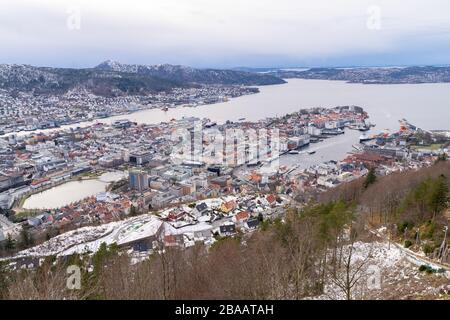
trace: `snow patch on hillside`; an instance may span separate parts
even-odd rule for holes
[[[450,272],[446,272],[431,274],[420,272],[418,267],[424,263],[418,259],[413,259],[402,249],[388,242],[378,241],[376,242],[358,242],[354,243],[354,249],[351,260],[352,268],[352,273],[360,265],[364,262],[364,266],[360,274],[361,278],[357,283],[352,291],[352,299],[412,299],[422,297],[429,297],[438,298],[442,292],[450,291]],[[318,296],[311,297],[308,299],[321,300],[342,300],[346,299],[345,292],[337,285],[335,280],[330,277],[326,281],[324,293]],[[347,275],[341,270],[337,278],[342,279]],[[344,251],[349,250],[347,246]]]

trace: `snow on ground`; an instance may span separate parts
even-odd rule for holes
[[[439,273],[429,274],[419,271],[419,265],[428,264],[418,258],[414,258],[403,249],[383,241],[377,242],[355,242],[352,257],[352,263],[351,274],[364,260],[364,266],[359,274],[363,276],[357,283],[352,291],[352,295],[354,299],[404,299],[431,298],[439,298],[442,292],[450,290],[450,271]],[[326,282],[323,294],[309,299],[335,299],[337,300],[346,299],[344,291],[336,285],[336,281],[329,278]],[[345,279],[346,273],[343,270],[338,273],[338,278],[342,280]],[[345,247],[343,252],[347,252],[349,247]]]
[[[187,225],[183,227],[179,228],[175,228],[170,224],[165,224],[165,234],[176,235],[188,233],[192,233],[206,231],[212,230],[212,225],[208,223],[202,222],[199,223],[194,225]]]
[[[69,255],[75,253],[96,252],[103,241],[108,245],[115,242],[120,245],[153,235],[156,232],[163,222],[156,217],[148,214],[102,225],[93,227],[85,227],[59,235],[47,241],[40,245],[19,252],[15,257],[38,256],[43,256],[56,255],[60,256]]]
[[[148,237],[157,233],[158,229],[162,226],[163,222],[154,216],[150,215],[139,220],[127,225],[121,229],[117,237],[117,244],[120,245],[132,242],[141,239]]]
[[[83,227],[57,236],[39,245],[19,252],[15,257],[38,256],[44,256],[55,255],[76,245],[82,243],[93,241],[97,239],[105,237],[113,231],[117,226],[119,222],[112,222],[104,225],[92,227]]]
[[[182,221],[173,224],[173,226],[161,221],[158,217],[150,214],[146,214],[137,217],[133,217],[122,221],[113,222],[99,226],[85,227],[59,235],[39,245],[19,252],[14,258],[44,256],[55,255],[59,256],[70,255],[76,253],[96,252],[103,241],[108,245],[114,243],[121,245],[135,241],[155,234],[159,229],[163,223],[165,224],[166,234],[178,234],[193,233],[212,229],[212,225],[204,221],[192,226],[190,222]],[[202,200],[210,208],[218,208],[226,201],[236,200],[236,196],[228,196],[221,198],[214,198]],[[161,212],[161,216],[167,215],[173,208]],[[194,210],[186,205],[182,208],[187,212]]]
[[[393,245],[389,246],[389,244],[382,242],[373,242],[369,243],[359,242],[354,243],[354,251],[352,255],[352,261],[356,263],[356,262],[361,261],[368,258],[372,262],[376,262],[376,265],[381,268],[386,268],[394,266],[398,262],[405,257],[405,254],[398,248]]]

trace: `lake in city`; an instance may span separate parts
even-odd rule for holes
[[[104,192],[109,183],[119,180],[127,175],[122,172],[108,172],[95,179],[91,179],[78,181],[70,181],[41,192],[32,195],[26,199],[23,205],[23,209],[54,209],[62,207],[71,203],[76,202],[99,193]]]
[[[111,123],[119,119],[128,119],[135,122],[152,124],[188,117],[208,118],[219,123],[229,120],[235,121],[242,118],[253,121],[269,117],[279,116],[296,111],[302,108],[319,107],[331,107],[343,105],[357,105],[363,107],[369,114],[371,123],[377,126],[370,131],[377,133],[388,129],[392,132],[399,129],[398,120],[405,118],[410,122],[424,129],[450,130],[450,83],[422,84],[390,84],[376,85],[352,84],[341,81],[290,79],[287,84],[264,86],[260,87],[260,93],[235,98],[223,103],[194,107],[179,107],[170,109],[166,112],[159,109],[152,109],[136,112],[131,114],[101,119],[97,122]],[[345,135],[330,138],[317,144],[313,144],[307,149],[316,151],[316,154],[283,155],[280,160],[281,165],[298,165],[300,169],[326,161],[343,159],[358,141],[361,133],[347,129]],[[97,180],[89,180],[80,182],[70,182],[30,197],[24,204],[29,208],[48,207],[58,207],[103,191],[107,183]],[[63,127],[64,128],[90,125],[98,121],[92,121]]]

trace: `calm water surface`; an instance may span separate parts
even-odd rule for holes
[[[96,179],[83,180],[79,181],[70,181],[38,193],[31,195],[24,203],[23,208],[28,209],[55,209],[97,194],[101,192],[104,192],[109,183],[119,180],[125,176],[125,174],[121,172],[110,172],[103,174]]]
[[[94,121],[83,122],[75,125],[63,126],[65,128],[86,126],[97,122],[110,123],[119,119],[128,119],[140,123],[154,124],[173,119],[180,119],[186,116],[205,117],[217,122],[222,123],[228,120],[236,120],[243,118],[253,121],[269,117],[278,116],[297,111],[302,108],[315,107],[331,107],[341,105],[358,105],[364,107],[371,117],[371,122],[377,124],[377,130],[389,129],[394,130],[398,129],[398,120],[404,118],[424,129],[443,129],[450,130],[450,83],[420,84],[376,85],[351,84],[341,81],[289,79],[287,84],[264,86],[260,87],[260,93],[234,98],[227,102],[210,105],[205,105],[194,108],[180,107],[170,109],[166,112],[159,109],[145,110],[126,115],[111,117]]]
[[[352,84],[340,81],[291,79],[287,84],[266,86],[260,87],[260,93],[239,97],[223,103],[201,106],[194,108],[182,107],[171,109],[166,112],[158,109],[146,110],[125,116],[111,117],[103,122],[111,122],[118,119],[126,118],[139,123],[157,123],[174,119],[180,119],[184,116],[206,117],[223,124],[227,120],[237,120],[242,117],[253,121],[267,117],[278,116],[297,111],[301,108],[316,107],[331,107],[341,105],[360,105],[369,113],[372,122],[376,124],[379,130],[387,128],[393,130],[398,129],[398,120],[404,118],[424,129],[450,129],[450,84],[411,84],[389,85],[374,85]]]

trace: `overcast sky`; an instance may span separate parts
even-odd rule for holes
[[[89,67],[108,59],[129,63],[154,64],[162,63],[183,64],[199,67],[270,66],[332,66],[373,65],[450,64],[450,1],[446,0],[312,0],[132,0],[89,0],[85,1],[47,0],[0,0],[0,63],[21,63],[44,66]]]

